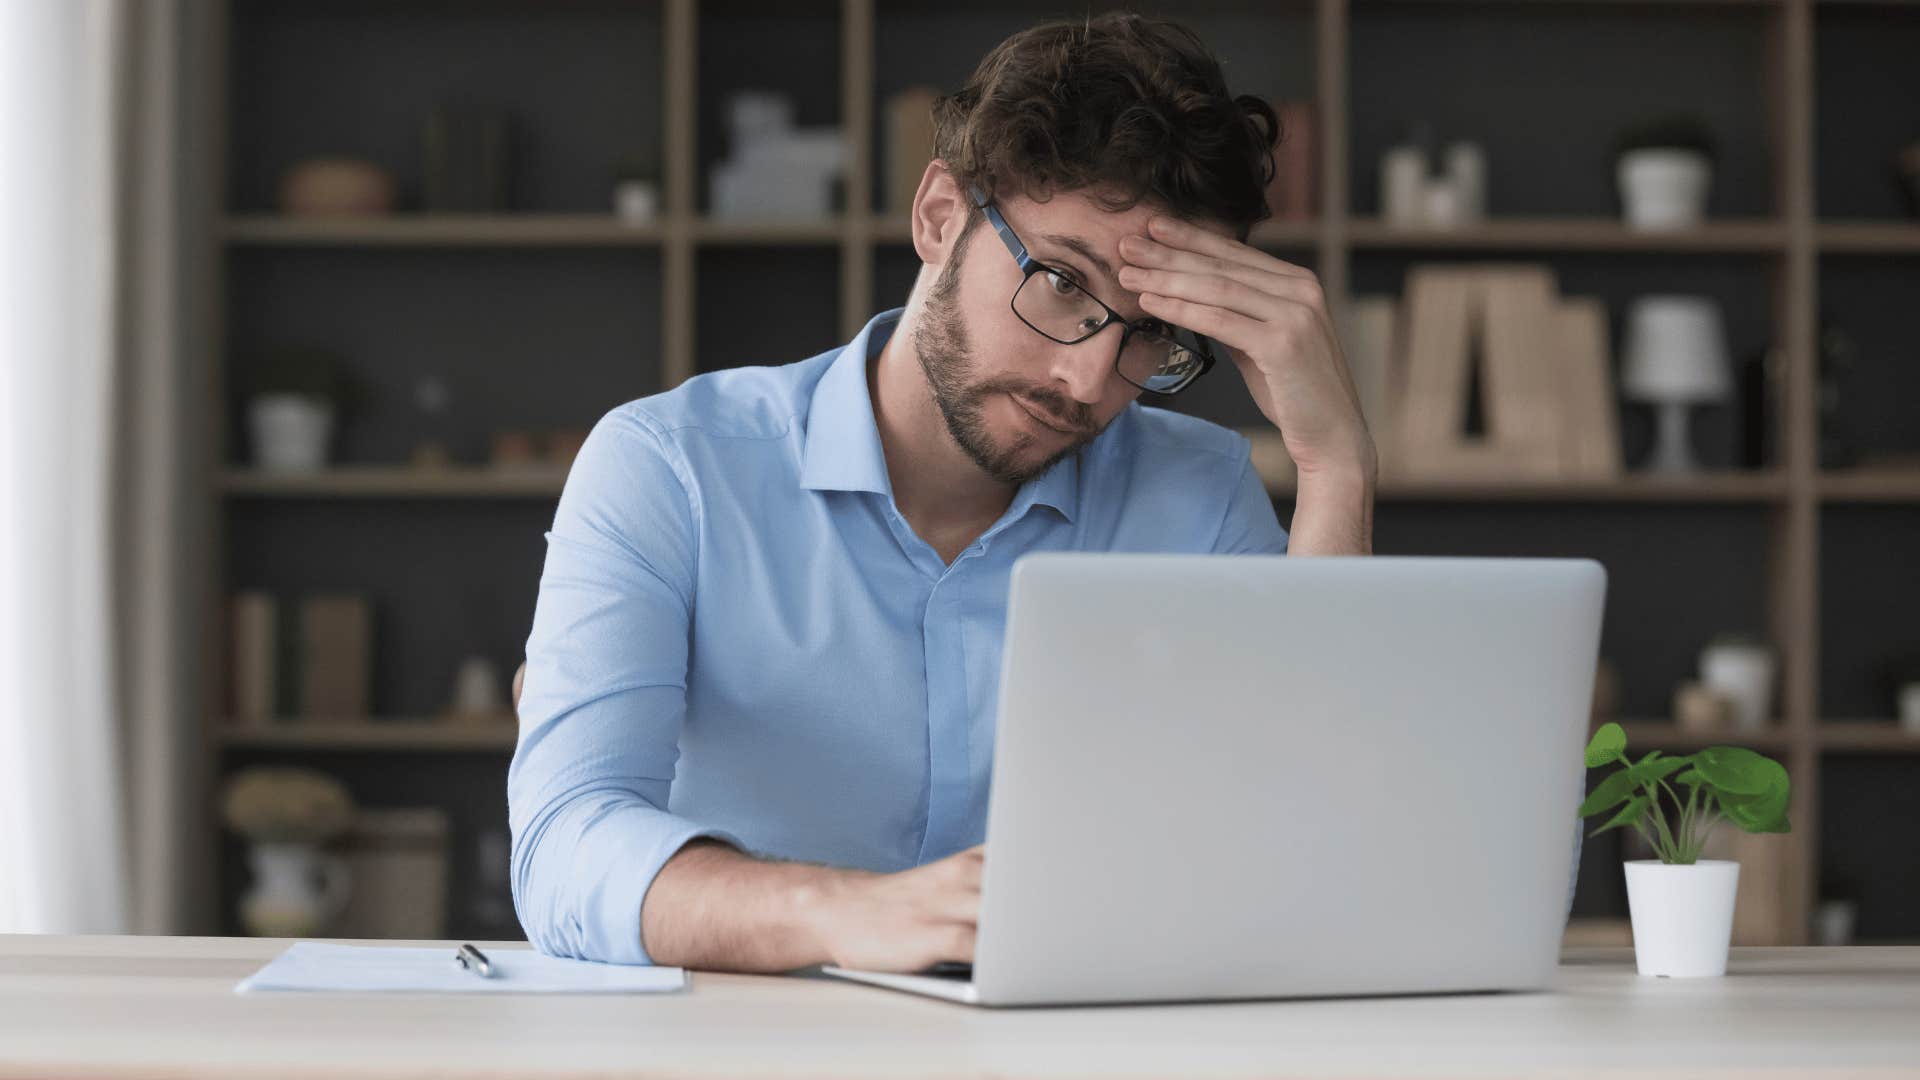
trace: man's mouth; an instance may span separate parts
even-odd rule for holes
[[[1009,394],[1020,408],[1041,425],[1060,434],[1072,436],[1078,434],[1077,430],[1070,426],[1062,424],[1015,394]]]

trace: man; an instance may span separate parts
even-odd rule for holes
[[[747,971],[782,971],[824,962],[902,972],[972,958],[1008,574],[1019,555],[1040,550],[1368,554],[1376,456],[1315,275],[1243,243],[1260,217],[1277,123],[1264,101],[1228,95],[1218,63],[1191,33],[1168,22],[1115,14],[1019,32],[988,55],[961,91],[938,101],[935,152],[911,207],[911,241],[925,265],[905,307],[877,315],[847,346],[791,365],[714,372],[607,413],[580,451],[557,509],[527,652],[519,745],[509,775],[515,906],[534,946],[559,956]],[[1238,433],[1135,401],[1144,388],[1176,393],[1215,363],[1245,386],[1299,467],[1292,528],[1283,530]]]

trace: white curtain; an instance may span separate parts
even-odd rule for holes
[[[193,874],[183,841],[191,821],[193,618],[185,599],[194,595],[183,543],[193,510],[183,484],[181,198],[175,173],[180,0],[0,0],[0,419],[0,932],[177,932],[188,924]]]

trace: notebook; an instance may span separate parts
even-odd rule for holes
[[[304,941],[293,945],[235,987],[235,992],[304,991],[476,993],[642,993],[680,991],[688,985],[684,968],[612,964],[554,957],[529,949],[488,948],[484,951],[492,969],[492,977],[481,977],[456,963],[454,946],[429,948],[341,945]]]

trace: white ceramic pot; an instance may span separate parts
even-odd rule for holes
[[[1911,733],[1920,734],[1920,680],[1902,685],[1897,696],[1897,713],[1901,727]]]
[[[248,415],[255,464],[262,469],[281,471],[316,471],[326,467],[333,426],[333,409],[325,399],[296,394],[262,394],[248,401]]]
[[[254,881],[239,903],[242,921],[249,935],[265,937],[308,937],[320,934],[344,909],[349,889],[348,868],[341,858],[321,853],[313,844],[295,842],[264,842],[253,845],[248,854]]]
[[[1707,977],[1724,975],[1729,954],[1739,866],[1733,861],[1702,860],[1692,865],[1668,865],[1655,860],[1635,860],[1624,863],[1636,962],[1639,975],[1669,977]]]
[[[1711,163],[1705,155],[1692,150],[1648,148],[1629,151],[1620,156],[1617,163],[1617,177],[1627,222],[1632,227],[1642,229],[1681,229],[1697,225],[1704,219],[1707,194],[1711,176]]]
[[[1734,703],[1734,720],[1736,729],[1745,732],[1765,731],[1772,719],[1775,664],[1772,648],[1762,644],[1728,644],[1709,645],[1702,653],[1699,661],[1701,682],[1707,688],[1723,695]]]

